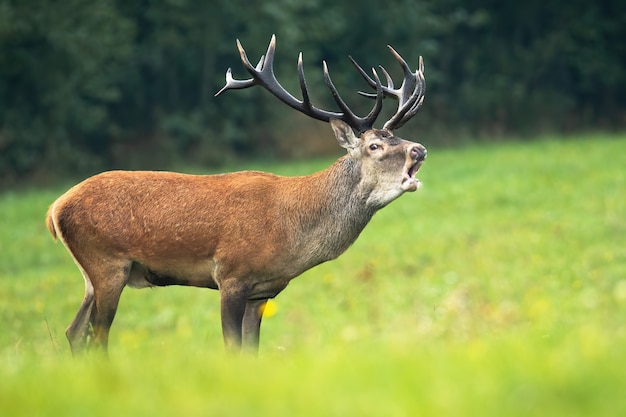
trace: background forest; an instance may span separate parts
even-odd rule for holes
[[[260,88],[227,93],[215,99],[214,94],[223,84],[226,68],[233,67],[235,77],[246,78],[234,42],[238,37],[254,63],[265,52],[272,33],[277,34],[276,74],[285,87],[297,94],[296,55],[303,50],[307,79],[315,104],[330,109],[334,105],[322,81],[321,59],[327,60],[335,84],[353,107],[362,111],[372,104],[355,93],[365,87],[346,56],[351,55],[364,67],[382,65],[398,78],[401,74],[385,45],[393,45],[414,68],[420,54],[424,57],[428,90],[422,112],[405,128],[401,135],[426,144],[453,144],[478,138],[530,137],[542,133],[622,129],[626,123],[626,6],[619,0],[593,2],[568,0],[511,2],[491,0],[391,0],[387,1],[281,0],[254,2],[239,0],[63,0],[0,0],[0,186],[16,186],[23,181],[85,175],[109,168],[162,169],[181,165],[212,166],[243,157],[288,157],[320,154],[336,147],[325,124],[305,119]]]

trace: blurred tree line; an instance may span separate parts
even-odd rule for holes
[[[246,78],[234,42],[239,37],[254,64],[263,54],[273,33],[277,34],[276,73],[281,82],[298,96],[296,62],[298,51],[303,51],[308,84],[315,103],[330,110],[334,105],[322,81],[321,59],[327,60],[334,82],[351,105],[363,112],[372,104],[355,93],[365,86],[346,57],[350,53],[364,68],[383,64],[396,78],[402,75],[385,45],[392,44],[414,68],[420,55],[424,56],[428,89],[424,107],[401,135],[423,141],[452,143],[459,138],[534,134],[543,131],[567,132],[584,129],[620,129],[626,125],[626,7],[621,0],[588,1],[570,0],[507,2],[496,0],[351,0],[274,0],[268,3],[239,0],[0,0],[0,183],[5,185],[38,175],[87,174],[110,168],[166,168],[176,163],[217,164],[239,156],[283,156],[297,154],[320,125],[286,107],[260,88],[231,92],[217,98],[212,95],[224,84],[224,71],[232,66],[236,78]],[[321,130],[324,140],[332,143],[330,131]],[[395,103],[385,104],[393,112]]]

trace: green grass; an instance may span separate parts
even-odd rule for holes
[[[595,135],[566,140],[546,139],[528,143],[480,145],[454,150],[430,149],[428,160],[419,175],[425,186],[418,192],[404,196],[377,214],[358,240],[340,259],[317,267],[295,280],[276,300],[277,313],[263,322],[260,358],[226,356],[222,349],[218,299],[215,291],[175,287],[150,290],[125,290],[112,331],[109,361],[95,355],[72,359],[63,333],[83,298],[83,280],[62,245],[53,243],[43,223],[46,208],[65,188],[0,194],[0,414],[10,416],[107,416],[116,415],[239,416],[262,415],[327,416],[612,416],[626,413],[626,182],[626,138]],[[282,174],[300,174],[324,168],[332,161],[261,167]]]

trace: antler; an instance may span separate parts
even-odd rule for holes
[[[252,66],[241,43],[237,39],[237,45],[243,65],[253,77],[249,79],[239,80],[233,78],[231,67],[226,71],[226,85],[214,95],[217,96],[230,89],[241,89],[250,87],[258,84],[265,88],[285,104],[309,116],[322,121],[328,121],[332,119],[341,119],[359,133],[371,129],[382,108],[384,89],[376,72],[373,68],[373,78],[366,74],[360,66],[356,66],[368,83],[376,90],[375,94],[371,93],[365,94],[369,97],[377,99],[371,111],[364,117],[360,117],[353,113],[341,97],[331,80],[326,62],[323,60],[323,69],[325,82],[341,112],[335,112],[323,110],[316,107],[311,103],[304,75],[302,53],[299,54],[298,63],[298,75],[303,99],[299,100],[287,91],[277,80],[274,73],[273,64],[276,38],[273,34],[265,56],[264,54],[256,66]]]
[[[400,127],[416,114],[424,102],[425,92],[424,66],[422,57],[420,55],[418,69],[414,74],[406,62],[394,48],[388,45],[389,49],[401,66],[404,73],[404,79],[401,86],[395,90],[393,81],[388,72],[381,66],[379,66],[385,77],[388,85],[382,87],[385,96],[392,96],[397,98],[399,102],[397,111],[384,125],[384,129],[392,130]],[[377,84],[379,80],[375,80],[368,76],[366,72],[350,56],[350,60],[370,86],[374,87],[378,90]],[[363,96],[374,98],[377,94],[358,92]]]

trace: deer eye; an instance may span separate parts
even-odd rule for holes
[[[371,144],[369,147],[370,150],[374,151],[380,148],[380,146],[376,144]]]

